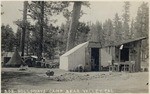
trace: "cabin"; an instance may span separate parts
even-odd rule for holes
[[[112,60],[113,62],[113,63],[118,65],[117,69],[118,71],[122,71],[123,67],[124,69],[126,65],[129,66],[128,64],[132,61],[134,61],[135,65],[134,67],[134,71],[140,71],[141,67],[141,62],[140,58],[141,54],[141,44],[142,40],[146,39],[145,37],[141,37],[139,38],[126,40],[126,41],[120,43],[104,46],[102,47],[100,43],[101,42],[95,42],[89,41],[78,45],[67,52],[61,56],[60,57],[60,64],[59,68],[64,70],[71,71],[76,69],[79,65],[85,67],[83,68],[87,71],[104,71],[108,70],[110,65],[112,65]]]

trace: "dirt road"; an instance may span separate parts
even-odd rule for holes
[[[45,73],[48,69],[44,68],[30,68],[26,71],[20,71],[16,68],[2,68],[2,92],[23,92],[28,93],[37,92],[41,93],[39,92],[63,93],[67,93],[65,92],[74,93],[79,93],[77,92],[84,93],[100,93],[104,92],[125,93],[148,93],[148,85],[146,85],[148,82],[148,72],[129,73],[115,72],[112,73],[108,72],[84,72],[80,73],[76,72],[69,72],[58,69],[52,69],[50,70],[55,72],[54,76],[49,78]]]

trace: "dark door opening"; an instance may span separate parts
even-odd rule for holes
[[[123,48],[121,51],[120,58],[121,63],[122,62],[129,61],[129,48]]]
[[[91,70],[94,71],[99,71],[99,48],[91,48]]]

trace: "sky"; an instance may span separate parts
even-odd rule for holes
[[[90,1],[90,8],[83,6],[81,8],[86,14],[83,15],[80,19],[80,21],[85,22],[90,22],[95,23],[97,21],[103,22],[107,19],[109,18],[112,19],[114,18],[115,13],[117,13],[121,16],[123,12],[123,8],[124,2],[118,1]],[[4,6],[1,9],[2,13],[3,11],[4,13],[1,17],[1,23],[6,25],[9,24],[13,29],[15,33],[17,29],[17,25],[14,24],[14,20],[15,21],[19,19],[23,19],[22,18],[23,11],[22,13],[23,7],[23,2],[21,1],[3,1],[0,3]],[[131,4],[130,11],[130,17],[131,19],[136,17],[137,12],[138,8],[142,3],[143,2],[139,2],[133,1],[129,3]],[[60,26],[62,22],[65,23],[65,18],[62,16],[57,16],[54,18],[58,19],[58,23],[57,21],[56,25]],[[69,6],[70,10],[72,10],[72,6]]]

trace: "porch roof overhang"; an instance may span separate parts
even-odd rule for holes
[[[109,46],[113,47],[122,45],[135,42],[145,40],[143,39],[147,39],[147,37],[138,37],[140,38],[129,39],[119,43],[114,44],[110,44],[103,46],[102,46],[100,42],[88,41],[89,43],[88,47],[96,48],[100,48],[111,47]]]
[[[145,37],[138,37],[140,38],[129,39],[119,43],[118,43],[113,46],[119,46],[125,44],[131,43],[139,41],[140,41],[148,38]]]

